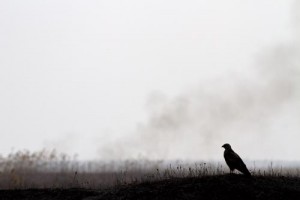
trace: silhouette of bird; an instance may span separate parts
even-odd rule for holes
[[[249,171],[243,161],[239,156],[238,154],[233,151],[230,144],[227,143],[222,146],[225,150],[224,153],[224,157],[227,164],[230,169],[230,173],[232,173],[235,169],[241,172],[247,176],[251,176],[250,172]]]

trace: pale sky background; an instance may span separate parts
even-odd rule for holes
[[[117,159],[145,157],[152,159],[222,159],[221,144],[228,142],[247,159],[279,159],[300,160],[300,151],[299,74],[300,68],[299,55],[299,3],[291,0],[193,0],[189,1],[169,0],[130,0],[126,1],[74,0],[1,0],[0,5],[0,136],[0,152],[5,155],[13,150],[25,149],[36,151],[44,148],[57,150],[71,154],[78,153],[80,159]]]

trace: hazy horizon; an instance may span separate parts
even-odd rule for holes
[[[270,0],[224,1],[220,0],[206,1],[140,1],[136,0],[124,1],[105,1],[37,0],[23,1],[0,1],[0,67],[0,133],[3,137],[0,141],[0,154],[8,154],[14,149],[36,151],[46,148],[70,154],[78,154],[80,159],[123,159],[130,158],[165,159],[184,159],[221,160],[223,152],[222,145],[227,142],[246,160],[281,160],[300,161],[300,146],[298,142],[300,130],[300,89],[300,17],[298,13],[300,3],[294,0]]]

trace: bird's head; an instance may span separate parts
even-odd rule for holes
[[[222,147],[226,149],[224,150],[230,150],[231,149],[231,145],[227,143],[222,146]]]

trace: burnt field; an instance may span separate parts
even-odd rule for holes
[[[91,200],[114,199],[232,199],[298,199],[300,196],[300,174],[298,169],[298,165],[292,164],[285,165],[270,163],[265,166],[255,163],[249,163],[249,169],[253,176],[250,178],[240,174],[228,174],[228,170],[227,166],[223,166],[224,163],[212,162],[208,163],[202,162],[191,162],[175,161],[171,162],[161,161],[149,161],[145,160],[141,161],[95,162],[80,162],[75,159],[62,154],[59,155],[54,152],[49,152],[43,151],[35,153],[25,152],[17,152],[6,157],[1,157],[0,167],[1,171],[0,176],[0,199],[35,199],[44,200],[49,199],[58,200],[62,199],[66,200],[70,199],[74,200],[79,199]]]
[[[273,176],[255,176],[252,178],[247,178],[242,175],[212,175],[208,176],[198,177],[174,178],[140,183],[136,183],[103,189],[79,189],[74,188],[64,189],[34,189],[12,190],[1,190],[0,193],[1,199],[25,199],[48,200],[52,199],[63,200],[74,199],[94,200],[137,199],[210,199],[274,199],[296,199],[300,197],[300,179],[295,177]]]

